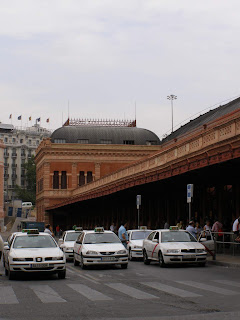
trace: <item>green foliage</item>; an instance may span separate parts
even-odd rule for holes
[[[34,160],[34,156],[33,156],[24,164],[26,179],[27,184],[26,188],[23,188],[17,185],[14,190],[17,198],[22,200],[24,202],[29,201],[35,204],[36,200],[36,166]]]

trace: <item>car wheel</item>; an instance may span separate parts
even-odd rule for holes
[[[78,266],[79,264],[79,260],[78,262],[75,258],[75,254],[74,256],[74,260],[73,258],[74,262],[74,266]]]
[[[58,274],[58,278],[61,279],[65,279],[66,275],[66,270],[62,270],[64,271],[59,271]]]
[[[9,280],[14,280],[16,277],[16,272],[15,272],[8,270],[8,276]]]
[[[128,260],[129,259],[131,262],[133,260],[131,248],[129,248]]]
[[[159,251],[159,266],[161,267],[165,267],[166,266],[164,260],[163,256],[161,251]]]
[[[143,252],[143,260],[145,265],[149,265],[150,264],[150,260],[149,260],[145,249]]]
[[[86,266],[84,264],[83,257],[81,254],[80,261],[80,266],[82,269],[86,269]]]
[[[128,264],[121,264],[121,268],[123,269],[127,269],[128,268]]]

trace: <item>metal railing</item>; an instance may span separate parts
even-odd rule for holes
[[[215,253],[218,254],[229,254],[235,256],[236,254],[240,254],[240,242],[235,241],[235,240],[238,236],[232,232],[212,232],[214,240],[215,248]]]

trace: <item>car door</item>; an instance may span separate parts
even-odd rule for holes
[[[151,254],[152,254],[151,248],[152,240],[156,232],[157,231],[155,231],[151,232],[148,236],[147,239],[144,240],[144,248],[142,249],[145,249],[149,258],[151,258]]]
[[[75,258],[76,260],[80,260],[81,251],[83,238],[84,233],[82,233],[84,232],[80,233],[74,245],[74,253],[76,253]]]
[[[208,232],[202,231],[200,235],[198,240],[206,249],[209,255],[214,255],[215,247],[214,238],[212,233],[210,232]]]
[[[152,240],[151,247],[152,255],[152,259],[158,259],[158,255],[159,239],[159,232],[157,231],[154,236]]]

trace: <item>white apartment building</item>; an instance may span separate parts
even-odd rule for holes
[[[8,201],[14,199],[14,189],[17,184],[22,187],[26,187],[26,183],[25,170],[24,165],[32,155],[35,155],[35,151],[42,139],[50,136],[51,132],[46,129],[41,127],[37,124],[31,127],[22,128],[15,127],[10,124],[4,124],[0,123],[0,139],[2,139],[5,146],[4,153],[4,189],[5,201]]]

